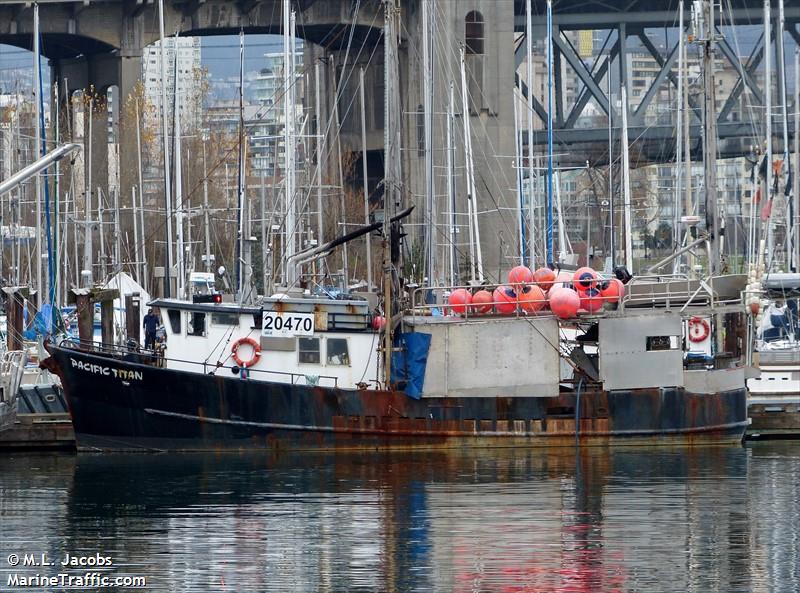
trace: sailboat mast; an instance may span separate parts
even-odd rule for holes
[[[631,198],[629,148],[628,143],[627,90],[624,83],[621,87],[622,138],[621,136],[622,160],[623,198],[624,235],[625,253],[625,266],[629,272],[633,272],[632,224],[632,211]]]
[[[237,192],[237,242],[235,259],[236,281],[236,293],[237,299],[240,303],[245,297],[244,262],[246,222],[247,214],[246,210],[244,177],[245,167],[244,157],[245,152],[244,115],[243,82],[244,78],[244,32],[240,30],[239,40],[240,58],[239,87],[239,126]]]
[[[174,39],[174,79],[173,90],[174,94],[173,111],[173,130],[175,195],[176,241],[176,261],[177,265],[176,294],[178,298],[186,298],[185,289],[186,278],[184,244],[184,211],[182,181],[182,150],[180,102],[180,84],[178,52],[178,39],[177,34]]]
[[[35,110],[35,160],[41,157],[42,153],[41,133],[42,129],[41,122],[41,102],[39,82],[40,76],[39,21],[38,4],[34,3],[33,43],[34,65],[34,78],[33,82]],[[40,304],[44,297],[42,269],[42,216],[41,212],[42,194],[42,186],[41,173],[37,173],[35,178],[36,210],[36,287]]]
[[[422,0],[423,58],[423,84],[425,177],[425,213],[424,218],[426,267],[425,272],[428,286],[434,286],[435,246],[435,237],[436,217],[434,203],[433,148],[433,80],[431,47],[432,25],[432,17],[431,12],[432,0]]]
[[[483,283],[483,274],[482,255],[475,188],[471,132],[471,118],[469,106],[469,98],[466,79],[466,66],[465,49],[461,47],[461,72],[465,152],[466,170],[468,215],[470,227],[471,280]]]
[[[715,96],[715,54],[714,50],[715,24],[714,1],[705,1],[704,6],[704,19],[705,31],[702,39],[703,51],[704,93],[704,137],[705,143],[704,166],[704,179],[706,207],[706,227],[710,237],[709,256],[709,266],[708,271],[710,275],[717,275],[722,269],[722,259],[721,245],[724,229],[719,210],[717,191],[717,126]]]
[[[87,145],[85,164],[87,169],[87,180],[85,193],[84,260],[83,264],[84,270],[84,287],[91,287],[93,283],[93,252],[92,229],[92,146],[91,140],[93,136],[92,131],[93,123],[94,97],[90,93],[88,108],[88,134],[84,139]]]
[[[772,92],[771,33],[772,27],[771,0],[764,0],[764,38],[765,82],[764,86],[765,92],[766,134],[766,162],[764,203],[768,209],[772,196],[772,164],[773,160],[772,145]],[[770,209],[770,215],[766,221],[767,245],[766,261],[768,266],[771,264],[774,247],[774,235]]]
[[[456,243],[455,197],[454,182],[454,136],[453,132],[454,108],[454,85],[452,79],[449,84],[449,95],[446,132],[446,146],[447,191],[449,212],[448,221],[448,235],[449,241],[448,245],[449,265],[449,284],[454,287],[458,282],[457,266]]]
[[[790,169],[790,150],[788,130],[788,101],[786,83],[786,69],[784,53],[783,35],[785,28],[784,0],[779,0],[779,24],[776,42],[776,46],[781,97],[782,119],[783,149],[783,172],[788,176]],[[791,206],[791,195],[787,186],[786,196],[787,202],[786,216],[785,249],[787,267],[791,265],[792,256],[791,251],[791,231],[792,227]]]
[[[160,65],[162,137],[162,146],[164,169],[164,187],[166,239],[164,265],[164,282],[163,293],[165,298],[169,298],[171,294],[172,252],[173,237],[172,232],[172,208],[169,146],[168,137],[168,123],[166,77],[166,53],[164,27],[164,11],[163,0],[159,0],[158,6],[159,14],[159,43]]]
[[[790,243],[790,271],[798,272],[798,246],[800,246],[800,221],[797,216],[800,212],[800,97],[800,48],[796,48],[794,56],[794,68],[795,76],[794,99],[794,144],[795,152],[794,157],[795,165],[792,174],[792,194],[789,204],[789,210],[790,232],[792,239]]]
[[[284,85],[284,144],[285,148],[284,161],[285,177],[284,181],[285,219],[285,234],[284,257],[286,272],[285,284],[289,287],[293,286],[297,279],[293,257],[296,251],[296,206],[294,198],[295,188],[294,153],[294,42],[291,37],[294,25],[294,13],[291,9],[290,0],[283,1]]]
[[[533,48],[532,4],[531,0],[526,0],[526,57],[528,94],[527,99],[527,158],[528,180],[527,192],[528,206],[528,257],[530,268],[536,268],[534,221],[535,210],[534,189],[534,166],[533,115],[534,111],[533,106],[534,79]]]
[[[552,31],[552,1],[548,0],[547,5],[547,58],[548,80],[548,128],[547,132],[548,154],[547,187],[547,195],[546,214],[547,218],[546,229],[546,265],[552,265],[554,260],[553,253],[553,105],[554,100],[553,91],[553,54]]]
[[[682,184],[684,180],[684,170],[682,164],[683,140],[683,119],[684,115],[682,102],[684,81],[683,72],[685,65],[683,60],[684,38],[684,1],[680,0],[679,4],[678,51],[678,82],[677,101],[678,105],[677,112],[676,139],[676,173],[675,196],[673,207],[672,236],[673,250],[677,251],[680,247],[681,240],[680,229],[680,207],[682,192]],[[673,263],[673,273],[678,273],[680,264],[680,258],[676,258]]]
[[[361,121],[362,163],[363,191],[364,225],[370,224],[369,217],[368,169],[367,158],[366,131],[366,118],[364,68],[362,66],[359,73],[359,82]],[[367,290],[371,291],[373,286],[372,265],[371,242],[370,233],[365,234],[366,261],[367,283]]]
[[[613,173],[613,107],[611,97],[611,54],[609,52],[607,74],[608,120],[608,169],[607,173],[608,177],[609,223],[609,249],[608,260],[610,263],[610,272],[615,267],[616,257],[615,232],[615,217],[614,196]]]
[[[138,216],[143,216],[144,205],[143,200],[143,181],[141,143],[141,126],[139,104],[141,96],[137,94],[135,102],[136,130],[137,156],[138,189],[141,207]],[[137,280],[142,286],[146,288],[144,277],[144,272],[146,269],[141,253],[145,251],[144,241],[140,244],[139,238],[135,238],[135,254],[136,262]],[[132,198],[132,209],[134,224],[137,218],[136,197],[135,189]],[[140,227],[142,239],[146,236],[142,217]]]

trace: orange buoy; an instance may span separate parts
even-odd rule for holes
[[[544,293],[540,287],[534,284],[526,287],[518,292],[517,298],[522,310],[528,312],[535,312],[541,310],[546,305],[546,298]]]
[[[555,271],[545,267],[541,267],[534,272],[533,277],[533,281],[545,292],[549,290],[553,285],[557,278]]]
[[[624,286],[621,281],[616,278],[612,278],[607,280],[603,281],[598,284],[598,288],[604,300],[609,303],[617,303],[624,294]]]
[[[448,298],[448,302],[453,312],[459,314],[465,313],[472,301],[472,294],[466,289],[460,288],[452,291]]]
[[[472,297],[472,306],[476,313],[481,314],[486,314],[491,312],[493,307],[492,303],[493,301],[493,296],[488,290],[478,290]]]
[[[573,274],[573,281],[577,290],[587,290],[591,288],[595,288],[597,284],[598,276],[594,269],[587,267],[581,267]]]
[[[598,311],[603,307],[604,299],[600,291],[596,288],[591,288],[587,290],[579,292],[580,301],[581,305],[581,309],[591,313]]]
[[[517,295],[512,289],[506,286],[500,286],[493,291],[493,300],[495,303],[495,308],[498,313],[505,314],[512,313],[515,311],[517,302]]]
[[[519,286],[533,282],[533,274],[527,266],[521,265],[511,269],[508,274],[508,283],[514,286]]]
[[[550,289],[555,288],[563,287],[568,288],[573,288],[572,281],[573,273],[565,271],[560,271],[557,276]]]
[[[760,302],[757,300],[755,300],[751,302],[750,301],[749,308],[752,315],[758,315],[760,308]]]
[[[560,287],[555,287],[548,293],[548,301],[551,309],[555,315],[562,319],[568,319],[576,317],[581,304],[579,295],[576,291],[570,288]]]

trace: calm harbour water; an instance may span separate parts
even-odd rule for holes
[[[114,565],[106,573],[147,576],[146,591],[183,592],[341,591],[576,592],[800,592],[800,443],[778,443],[705,450],[622,449],[560,452],[512,450],[468,454],[320,455],[38,455],[2,453],[0,466],[0,590],[7,591],[8,574],[63,573],[61,567],[8,567],[8,554],[45,554],[59,562],[66,551],[77,556],[110,555]]]

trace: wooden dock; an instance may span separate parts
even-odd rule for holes
[[[17,414],[17,420],[11,428],[0,432],[0,449],[75,450],[75,438],[71,420],[68,413],[37,413],[25,414]]]

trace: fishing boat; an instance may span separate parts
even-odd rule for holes
[[[622,267],[611,278],[586,268],[573,271],[515,266],[504,285],[484,280],[477,257],[477,285],[417,286],[402,279],[402,225],[412,208],[402,210],[397,93],[395,8],[387,1],[385,86],[387,99],[384,215],[382,219],[319,246],[298,250],[291,234],[287,234],[286,286],[267,297],[251,299],[244,268],[249,256],[240,229],[235,295],[210,294],[157,298],[149,304],[162,315],[167,349],[159,351],[59,337],[46,345],[51,356],[41,363],[62,379],[79,449],[95,450],[332,449],[336,450],[637,445],[688,445],[738,443],[747,427],[745,338],[747,315],[741,297],[748,277],[718,274],[717,220],[708,222],[709,274],[700,280],[676,275],[632,276]],[[384,272],[381,292],[365,294],[299,287],[304,267],[358,236],[377,232],[381,234]],[[286,168],[287,212],[293,213],[291,159]],[[699,331],[710,346],[707,354],[692,351]],[[240,166],[240,208],[244,196]],[[475,185],[467,183],[470,204]],[[465,119],[467,153],[471,145]]]

